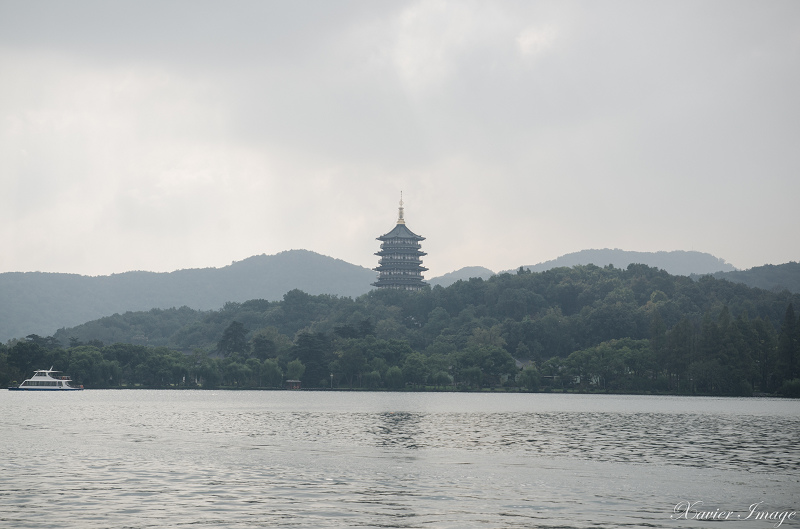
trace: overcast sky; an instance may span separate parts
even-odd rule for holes
[[[585,248],[615,248],[638,251],[695,250],[710,253],[742,268],[800,260],[800,1],[595,2],[345,1],[0,1],[0,271],[44,271],[102,275],[130,270],[169,271],[186,268],[217,267],[258,254],[303,248],[370,268],[377,265],[378,236],[394,228],[401,189],[408,228],[423,236],[429,278],[467,266],[485,266],[496,271],[549,260]]]

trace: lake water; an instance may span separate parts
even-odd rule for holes
[[[224,391],[87,391],[71,393],[0,392],[0,527],[74,528],[255,527],[475,528],[694,527],[771,528],[779,521],[747,518],[750,505],[760,503],[755,512],[800,511],[800,400],[587,395]],[[684,504],[691,501],[695,511],[731,511],[727,521],[696,520]],[[799,514],[779,526],[800,528]]]

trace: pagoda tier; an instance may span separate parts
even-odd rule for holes
[[[401,198],[397,226],[392,230],[376,239],[382,241],[380,249],[375,255],[380,257],[379,266],[373,269],[379,273],[377,282],[373,283],[374,287],[403,290],[420,290],[428,286],[423,281],[423,272],[429,270],[423,267],[421,257],[427,254],[421,250],[419,242],[426,239],[411,232],[406,226],[403,217],[402,199]]]

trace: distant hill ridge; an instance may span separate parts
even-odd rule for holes
[[[460,280],[468,280],[471,278],[480,278],[485,280],[496,274],[490,269],[478,266],[470,266],[433,278],[427,281],[430,285],[432,287],[439,285],[443,287],[446,287]]]
[[[572,267],[578,265],[594,264],[601,267],[610,264],[618,268],[625,268],[632,263],[643,264],[662,269],[673,275],[679,275],[688,276],[692,274],[704,275],[719,272],[728,272],[737,270],[732,265],[710,254],[694,251],[671,251],[645,252],[629,251],[618,249],[589,249],[564,255],[554,260],[548,261],[534,265],[523,265],[523,268],[528,269],[533,272],[540,272],[559,267]]]
[[[0,342],[32,334],[49,335],[62,327],[69,327],[116,313],[187,306],[199,310],[219,309],[228,301],[241,302],[252,299],[280,300],[287,291],[297,288],[307,293],[356,297],[369,291],[376,274],[372,270],[305,250],[291,250],[272,255],[254,256],[221,268],[188,269],[165,273],[135,271],[96,277],[60,273],[16,272],[0,274]]]

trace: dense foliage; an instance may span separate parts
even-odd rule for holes
[[[44,338],[33,335],[0,348],[0,376],[7,381],[25,379],[35,369],[54,365],[89,387],[131,386],[164,387],[281,387],[286,379],[301,379],[304,387],[402,388],[406,387],[451,388],[511,387],[529,390],[563,390],[745,395],[755,392],[792,392],[800,375],[800,322],[793,308],[800,305],[800,295],[756,289],[707,276],[696,281],[642,265],[631,265],[626,269],[588,265],[536,273],[501,274],[488,280],[474,279],[418,292],[375,290],[356,299],[291,291],[279,302],[259,300],[227,304],[219,311],[200,312],[185,308],[114,315]]]

